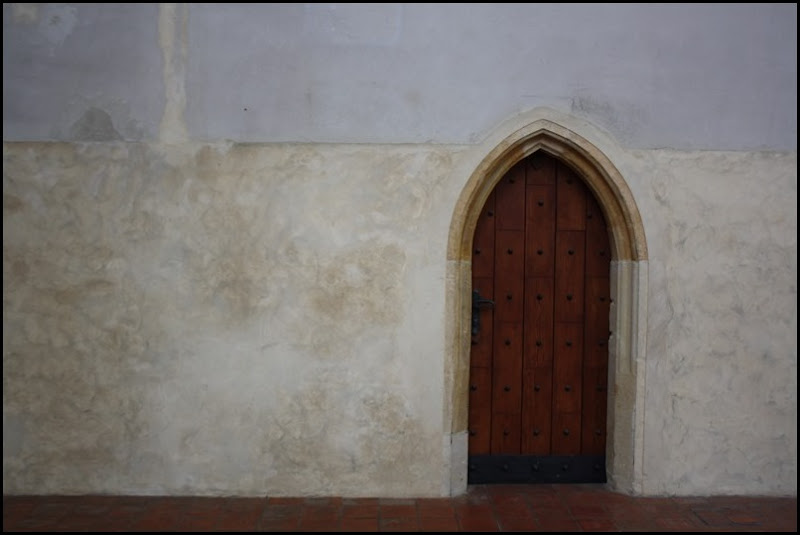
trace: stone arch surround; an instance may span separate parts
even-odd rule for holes
[[[610,159],[598,146],[561,123],[573,122],[571,117],[540,118],[512,124],[513,130],[505,136],[502,128],[487,140],[486,145],[492,147],[473,170],[461,192],[451,219],[447,255],[447,265],[445,385],[445,425],[449,427],[450,469],[450,495],[462,494],[467,488],[467,458],[468,390],[470,347],[469,327],[471,310],[471,253],[473,236],[478,216],[494,186],[514,164],[537,151],[544,151],[575,169],[598,200],[609,227],[612,251],[611,276],[612,304],[610,314],[609,377],[607,463],[608,485],[615,490],[630,494],[642,494],[642,472],[647,284],[647,248],[642,220],[628,185]]]

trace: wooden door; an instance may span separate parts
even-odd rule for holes
[[[605,482],[606,417],[610,288],[610,252],[607,225],[595,199],[578,175],[558,160],[539,151],[518,163],[498,183],[481,212],[474,236],[472,261],[473,319],[469,405],[469,483],[515,482]]]

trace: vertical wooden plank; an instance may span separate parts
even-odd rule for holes
[[[480,308],[480,329],[478,334],[471,337],[470,374],[470,385],[468,415],[468,429],[469,433],[468,444],[470,455],[491,454],[491,409],[492,389],[491,370],[493,350],[494,311],[492,307]],[[484,205],[478,219],[473,240],[472,263],[472,289],[478,291],[482,298],[494,299],[495,201],[495,193],[492,192]]]
[[[553,277],[555,260],[555,186],[528,185],[526,194],[526,277]]]
[[[585,230],[586,202],[586,187],[581,179],[569,168],[560,162],[557,166],[557,230]]]
[[[492,417],[492,437],[491,450],[492,454],[520,454],[520,412],[515,413],[494,413]]]
[[[610,265],[611,257],[610,242],[606,222],[599,205],[593,195],[587,193],[586,232],[586,272],[585,331],[583,403],[582,416],[582,455],[605,455],[606,443],[606,423],[607,419],[609,315],[610,309]]]
[[[495,323],[495,336],[492,372],[493,377],[492,386],[492,409],[493,417],[498,413],[519,413],[521,405],[522,365],[522,331],[521,324],[513,323]]]
[[[525,295],[525,309],[524,368],[528,369],[536,367],[551,367],[553,360],[553,278],[533,278],[526,280]]]
[[[524,163],[520,162],[505,175],[495,187],[495,213],[497,230],[524,230],[525,222],[525,172]]]
[[[551,454],[555,456],[580,455],[581,451],[581,416],[580,412],[568,413],[562,413],[554,412],[553,417],[552,434],[551,441],[552,447]]]
[[[583,365],[583,333],[581,324],[557,323],[555,327],[555,355],[553,388],[554,412],[581,412],[581,388]]]
[[[586,226],[586,271],[587,277],[610,277],[610,263],[611,257],[610,242],[606,222],[597,202],[591,194],[587,194],[587,201]]]
[[[586,282],[585,317],[585,366],[602,367],[607,367],[608,355],[610,301],[610,283],[608,278],[587,277]]]
[[[581,445],[581,427],[583,355],[583,325],[579,323],[556,323],[554,338],[555,348],[553,382],[553,429],[552,433],[553,455],[559,455],[579,454]]]
[[[495,210],[495,195],[493,192],[489,197],[479,216],[476,226],[473,240],[472,261],[472,273],[473,279],[478,278],[493,277],[494,271]]]
[[[555,322],[582,322],[584,318],[584,306],[585,232],[579,231],[557,231],[556,236],[556,268],[554,306]]]
[[[508,230],[497,230],[496,234],[495,263],[495,321],[500,322],[516,322],[521,323],[523,319],[524,297],[523,289],[525,252],[524,247],[524,231]]]
[[[525,162],[520,162],[503,177],[496,187],[495,268],[494,292],[495,297],[494,352],[492,371],[492,430],[491,449],[493,454],[519,454],[520,414],[521,404],[524,294],[525,230]]]
[[[582,443],[581,454],[586,455],[604,455],[606,444],[607,398],[607,368],[584,367],[582,425]]]
[[[472,268],[472,289],[478,291],[481,297],[492,300],[494,295],[494,258],[495,224],[494,212],[495,196],[494,191],[489,197],[481,212],[476,227],[473,243]],[[472,335],[471,340],[472,345],[470,361],[472,366],[482,366],[486,367],[491,366],[493,318],[493,307],[485,307],[480,310],[480,332],[476,335]]]
[[[471,455],[489,454],[491,441],[491,369],[482,367],[471,367],[470,371],[469,404],[468,411],[469,425],[469,451]]]
[[[548,367],[541,367],[523,370],[523,402],[521,432],[521,453],[528,455],[551,455],[551,440],[552,386],[552,369]]]
[[[538,151],[526,159],[527,164],[526,173],[527,184],[530,185],[536,184],[541,185],[554,185],[556,182],[556,167],[557,163],[555,159],[542,151]]]

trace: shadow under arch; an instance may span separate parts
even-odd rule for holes
[[[479,214],[496,184],[517,162],[538,151],[543,151],[567,164],[577,172],[597,199],[606,219],[611,241],[612,257],[610,278],[612,301],[609,322],[612,335],[609,341],[609,383],[606,462],[608,485],[616,491],[641,495],[644,410],[644,357],[646,332],[647,250],[643,225],[631,191],[619,171],[599,148],[573,131],[549,119],[539,119],[515,131],[500,141],[482,160],[472,173],[461,192],[450,224],[447,257],[447,265],[445,387],[445,425],[449,425],[450,445],[450,495],[459,495],[467,490],[468,424],[468,390],[470,357],[471,275],[472,242]]]

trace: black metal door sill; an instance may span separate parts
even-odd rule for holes
[[[605,456],[535,456],[513,455],[475,455],[468,458],[468,484],[497,484],[518,483],[522,484],[543,483],[606,483]]]

